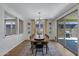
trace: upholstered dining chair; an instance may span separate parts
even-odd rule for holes
[[[35,45],[36,50],[35,53],[36,56],[38,51],[39,53],[39,51],[43,53],[41,54],[44,55],[44,50],[43,52],[44,45],[42,41],[37,41]]]

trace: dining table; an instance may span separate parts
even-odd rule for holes
[[[39,42],[43,42],[43,43],[46,48],[46,53],[47,55],[48,45],[48,39],[44,36],[39,36],[41,37],[37,36],[35,36],[29,41],[31,41],[32,49],[32,53],[33,55],[33,51],[35,47],[34,48],[36,42],[37,44],[38,40]]]

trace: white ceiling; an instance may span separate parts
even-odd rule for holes
[[[35,19],[39,17],[38,12],[40,12],[40,18],[45,19],[53,19],[61,12],[68,6],[71,4],[67,3],[7,3],[6,5],[13,9],[15,11],[23,16],[23,17],[31,19]]]

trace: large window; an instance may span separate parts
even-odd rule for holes
[[[6,33],[5,36],[16,34],[16,19],[6,19],[5,22]]]
[[[43,35],[43,31],[44,33],[43,29],[44,30],[43,22],[44,23],[41,19],[40,22],[38,19],[36,22],[36,34],[39,35]]]
[[[78,34],[77,36],[78,30],[78,19],[77,18],[78,10],[76,10],[71,13],[67,15],[61,19],[57,21],[58,27],[57,31],[58,29],[57,34],[58,32],[58,42],[64,46],[66,48],[75,54],[78,55],[78,46],[77,48],[78,40]]]
[[[6,11],[5,11],[4,15],[5,25],[5,36],[14,35],[15,34],[19,34],[23,33],[23,28],[24,28],[23,24],[23,20],[20,19],[11,14]]]

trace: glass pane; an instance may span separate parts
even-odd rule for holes
[[[63,45],[65,45],[64,32],[64,23],[62,19],[60,22],[60,19],[57,23],[58,29],[57,28],[58,32],[58,42]]]
[[[36,28],[39,28],[39,24],[36,24]]]
[[[40,28],[43,28],[43,24],[40,24]]]
[[[65,35],[66,47],[68,49],[72,52],[76,54],[77,56],[78,51],[77,50],[78,48],[77,47],[78,39],[77,34],[78,30],[77,32],[78,26],[78,22],[65,22]]]
[[[6,37],[8,35],[16,34],[16,20],[14,19],[6,19],[5,22],[6,34],[5,33]]]
[[[6,23],[6,36],[11,34],[11,24],[7,24],[7,21]]]

